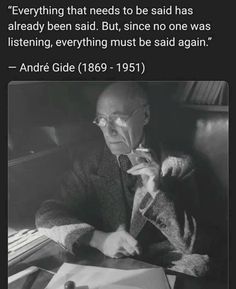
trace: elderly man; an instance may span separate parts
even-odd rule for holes
[[[130,82],[118,82],[109,85],[101,94],[97,102],[97,114],[94,122],[102,131],[105,143],[94,143],[86,148],[86,152],[80,152],[74,161],[73,170],[67,173],[62,185],[62,193],[60,199],[45,201],[36,214],[36,225],[40,231],[72,252],[77,247],[83,244],[96,248],[108,257],[116,258],[144,254],[151,248],[154,255],[161,263],[175,270],[198,276],[204,274],[207,269],[208,256],[197,254],[203,252],[201,234],[198,225],[197,194],[192,182],[194,170],[191,160],[187,155],[167,152],[160,142],[155,144],[151,142],[151,136],[145,133],[145,127],[149,123],[150,113],[148,101],[144,92],[137,84]]]

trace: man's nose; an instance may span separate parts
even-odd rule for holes
[[[109,136],[116,136],[118,132],[117,131],[114,126],[110,123],[109,122],[106,128],[106,133],[105,134]]]

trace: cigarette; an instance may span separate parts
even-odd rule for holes
[[[138,148],[135,150],[145,152],[150,152],[150,149],[146,148]]]

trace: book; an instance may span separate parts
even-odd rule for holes
[[[16,263],[25,258],[48,243],[50,240],[45,236],[41,234],[35,229],[34,230],[24,229],[25,230],[20,230],[20,231],[10,235],[8,238],[8,266],[10,266]]]
[[[54,275],[54,273],[35,266],[31,266],[9,277],[8,278],[8,289],[24,289],[28,288],[33,289],[41,289],[45,288]]]

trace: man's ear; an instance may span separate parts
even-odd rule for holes
[[[147,125],[149,123],[150,117],[150,109],[149,105],[146,105],[144,109],[144,125]]]

